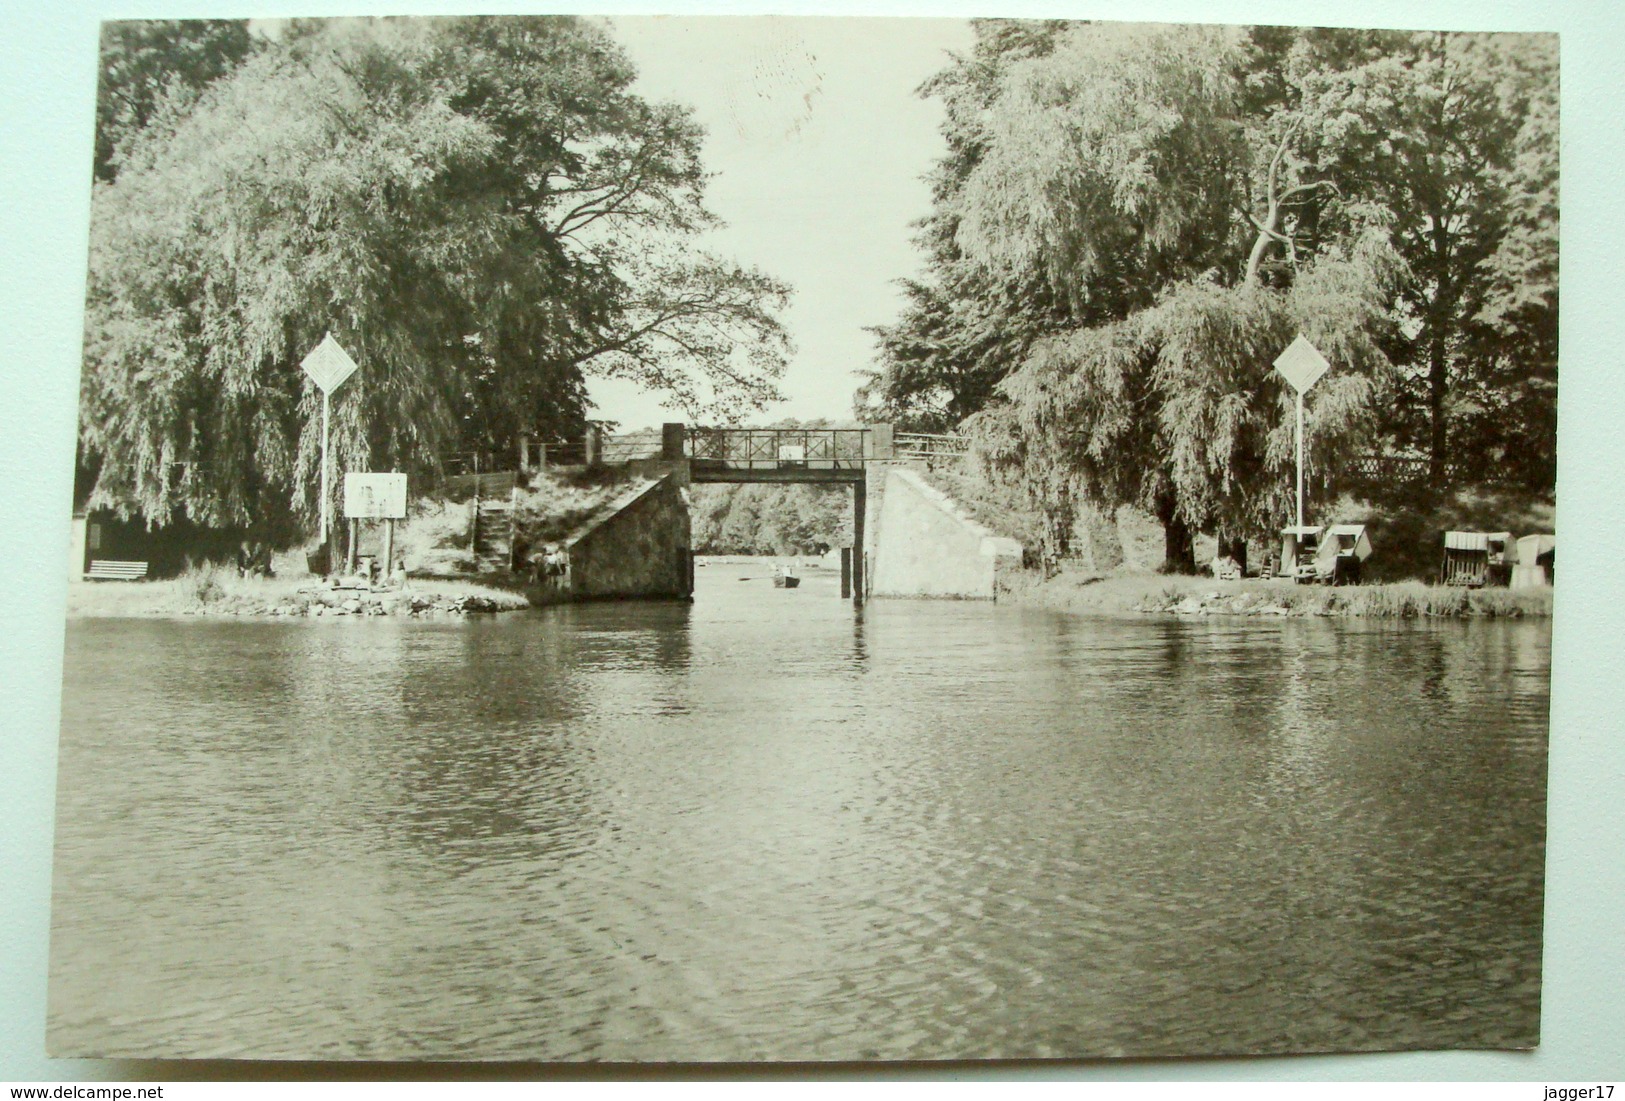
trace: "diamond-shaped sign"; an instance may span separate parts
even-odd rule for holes
[[[1306,392],[1329,368],[1329,363],[1313,345],[1301,333],[1293,342],[1274,362],[1274,368],[1300,393]]]
[[[301,366],[324,393],[330,394],[357,370],[357,364],[328,332],[323,340],[302,362]]]

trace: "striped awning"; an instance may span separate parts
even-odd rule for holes
[[[1511,534],[1507,532],[1472,532],[1450,531],[1445,533],[1445,548],[1449,550],[1478,551],[1489,551],[1491,542],[1497,542],[1503,550],[1511,545]]]

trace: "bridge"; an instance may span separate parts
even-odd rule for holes
[[[966,446],[960,437],[896,432],[890,423],[841,428],[783,427],[720,427],[665,423],[660,430],[611,436],[592,424],[583,439],[542,444],[523,438],[518,446],[519,474],[551,466],[588,468],[614,466],[643,469],[647,474],[676,474],[679,484],[741,483],[850,485],[853,503],[853,549],[842,548],[842,595],[861,600],[865,589],[865,530],[868,508],[868,471],[871,464],[910,460],[927,463],[958,458]],[[480,515],[479,499],[486,489],[507,493],[514,477],[500,472],[505,464],[491,456],[474,457],[468,473],[453,480],[472,480],[476,515]],[[498,522],[507,517],[498,501],[490,506]]]
[[[472,497],[470,550],[493,566],[503,556],[515,570],[513,497],[520,482],[532,471],[551,467],[570,469],[618,468],[642,476],[644,486],[722,483],[820,484],[852,487],[853,547],[842,549],[841,595],[861,602],[869,590],[865,552],[871,507],[884,511],[884,497],[870,498],[870,473],[893,470],[901,463],[929,466],[958,459],[966,453],[966,440],[956,436],[896,432],[890,423],[838,428],[790,427],[719,427],[666,423],[660,429],[612,436],[593,424],[583,439],[542,443],[520,439],[517,466],[490,453],[465,457],[460,472],[445,478],[442,486]],[[667,541],[674,524],[687,533],[687,520],[671,520],[671,509],[683,507],[671,496],[619,502],[611,510],[625,531],[638,525],[636,513],[661,512],[666,518],[641,527],[639,536],[597,535],[589,548],[577,537],[569,549],[572,592],[581,593],[584,576],[610,584],[605,578],[627,572],[613,552],[595,549],[618,541],[646,558],[651,542]],[[657,565],[667,553],[688,554],[685,534],[681,550],[673,545],[655,555]],[[685,592],[692,590],[692,570],[688,572]],[[660,565],[661,575],[670,583],[669,569]]]
[[[858,428],[740,428],[686,426],[677,422],[662,425],[661,460],[683,466],[690,483],[834,484],[852,487],[853,547],[842,549],[842,595],[861,601],[865,590],[865,526],[867,510],[867,464],[894,459],[894,434],[891,425],[874,425]]]
[[[711,428],[670,425],[668,439],[663,439],[663,458],[689,462],[691,482],[820,483],[863,485],[867,461],[892,458],[890,425],[851,429]]]
[[[521,438],[517,456],[461,456],[444,466],[461,471],[441,480],[456,500],[473,498],[467,548],[484,569],[520,571],[516,517],[519,486],[531,471],[547,467],[624,470],[648,493],[658,483],[661,497],[615,503],[606,515],[618,518],[615,527],[584,546],[578,535],[569,539],[574,598],[617,595],[687,595],[692,592],[690,529],[683,485],[722,482],[851,486],[854,546],[842,549],[842,594],[862,601],[866,595],[988,597],[998,590],[998,572],[1013,558],[1019,567],[1023,547],[987,527],[927,477],[930,467],[960,461],[969,442],[960,436],[897,432],[890,423],[837,428],[698,426],[669,422],[659,429],[612,436],[593,424],[583,438],[544,443]],[[1353,483],[1393,485],[1424,481],[1431,470],[1426,456],[1376,454],[1347,456],[1343,474]],[[628,556],[664,563],[659,587],[626,582]],[[661,520],[639,525],[633,517],[664,509]],[[576,584],[584,574],[602,589]],[[663,539],[662,550],[652,557],[648,547]]]

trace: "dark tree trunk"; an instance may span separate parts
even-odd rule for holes
[[[1162,573],[1191,575],[1197,572],[1194,557],[1194,543],[1193,534],[1187,525],[1174,514],[1163,520],[1165,547],[1165,558],[1161,569]]]
[[[1429,370],[1428,374],[1430,427],[1430,459],[1429,476],[1431,484],[1436,487],[1443,485],[1446,479],[1447,445],[1446,401],[1448,393],[1448,363],[1446,341],[1443,333],[1436,330],[1429,344]]]

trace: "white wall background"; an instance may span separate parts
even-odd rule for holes
[[[1388,0],[1139,0],[1131,5],[1098,0],[983,0],[733,0],[701,6],[693,0],[596,1],[576,9],[612,13],[773,11],[802,14],[1015,15],[1560,31],[1563,35],[1564,207],[1559,513],[1565,568],[1557,595],[1543,1041],[1537,1054],[1458,1053],[1124,1064],[987,1070],[987,1076],[1122,1080],[1524,1079],[1569,1082],[1617,1078],[1625,1064],[1625,865],[1621,844],[1625,782],[1624,664],[1620,648],[1622,495],[1615,485],[1625,470],[1620,284],[1621,74],[1625,35],[1610,0],[1434,0],[1426,5]],[[0,419],[0,531],[6,575],[0,607],[0,1060],[0,1080],[59,1082],[129,1077],[139,1066],[46,1060],[43,1053],[51,834],[78,359],[87,230],[97,23],[101,18],[539,10],[497,0],[340,0],[329,4],[192,0],[64,0],[49,10],[12,2],[0,14],[0,250]],[[277,1068],[202,1068],[207,1077],[276,1076]],[[173,1078],[174,1068],[149,1068],[146,1073]]]

